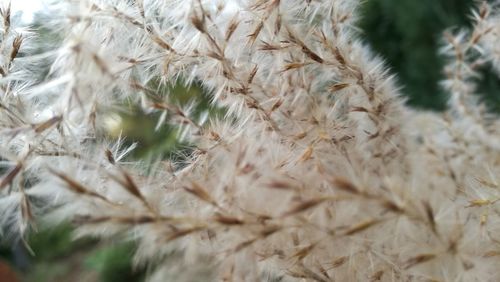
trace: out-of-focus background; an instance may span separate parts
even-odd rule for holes
[[[471,9],[482,1],[464,0],[421,0],[417,1],[407,0],[366,0],[363,5],[361,26],[363,30],[362,36],[370,43],[375,51],[386,59],[393,72],[398,74],[404,93],[408,98],[408,103],[414,107],[433,110],[443,110],[446,105],[446,95],[439,86],[439,81],[443,78],[442,69],[444,62],[443,57],[438,54],[439,49],[443,42],[442,35],[444,30],[455,31],[459,28],[471,26]],[[500,93],[494,90],[499,89],[500,82],[490,69],[482,69],[481,73],[483,77],[478,90],[486,104],[494,111],[500,110]]]
[[[446,95],[438,85],[442,77],[443,58],[438,55],[444,30],[470,26],[469,15],[474,4],[474,0],[368,0],[363,2],[361,13],[361,37],[371,44],[372,48],[385,59],[392,72],[398,74],[399,81],[410,105],[416,108],[437,111],[443,110],[446,106]],[[134,243],[120,243],[90,239],[73,240],[70,223],[46,229],[42,221],[37,232],[33,232],[25,239],[32,250],[33,254],[20,242],[12,243],[12,238],[8,238],[0,234],[0,282],[27,281],[45,282],[60,281],[100,281],[104,282],[125,281],[143,281],[146,269],[132,266],[132,258],[134,251]],[[130,104],[128,113],[116,113],[109,116],[107,136],[112,139],[122,135],[128,144],[137,143],[137,148],[130,157],[138,159],[148,159],[153,157],[174,158],[182,156],[182,152],[189,149],[189,144],[183,144],[178,141],[178,132],[176,128],[164,125],[155,131],[157,116],[152,117],[141,112],[137,106]],[[14,17],[19,21],[29,22],[40,35],[38,39],[40,52],[59,39],[58,35],[42,25],[51,16],[44,13],[43,0],[12,0]],[[223,111],[210,106],[209,99],[199,86],[186,87],[181,83],[164,88],[162,91],[173,93],[173,102],[184,105],[193,100],[202,101],[195,107],[195,113],[207,110],[213,117]],[[482,78],[479,89],[480,97],[492,111],[500,111],[500,93],[494,90],[500,89],[500,82],[489,68],[481,70]]]

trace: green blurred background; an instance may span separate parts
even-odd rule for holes
[[[445,29],[450,30],[471,26],[470,16],[471,9],[481,1],[462,0],[368,0],[362,5],[361,24],[363,32],[362,37],[366,39],[375,51],[386,59],[393,73],[397,73],[409,104],[417,108],[441,111],[446,107],[447,96],[439,86],[439,81],[443,79],[442,71],[444,62],[443,57],[437,54],[442,43],[442,34]],[[482,79],[478,89],[482,99],[489,108],[497,113],[500,109],[499,80],[489,67],[481,70]]]
[[[470,0],[369,0],[363,3],[361,14],[362,37],[386,60],[393,73],[397,73],[401,85],[410,105],[416,108],[439,111],[446,107],[446,95],[438,85],[442,77],[443,58],[437,55],[444,29],[470,26],[469,15],[475,2]],[[31,256],[21,243],[13,245],[5,238],[1,238],[2,244],[0,251],[0,281],[2,281],[3,264],[16,271],[20,281],[48,282],[53,281],[99,281],[104,282],[127,281],[144,281],[145,269],[132,267],[131,260],[134,250],[134,243],[116,243],[109,241],[102,242],[91,239],[72,240],[70,224],[64,224],[56,228],[44,229],[30,235],[28,241],[35,254]],[[131,158],[147,160],[153,158],[177,158],[190,148],[188,144],[184,144],[178,141],[178,128],[162,124],[155,132],[156,120],[159,114],[149,116],[141,112],[136,105],[128,105],[129,111],[116,114],[108,129],[109,138],[116,138],[122,133],[128,143],[137,143],[138,146]],[[207,110],[212,117],[224,112],[209,106],[209,101],[202,89],[195,85],[189,88],[179,84],[161,88],[160,92],[171,93],[172,101],[184,105],[193,100],[201,101],[194,109],[197,115]],[[495,112],[500,111],[500,94],[495,90],[500,89],[500,82],[489,68],[481,70],[482,80],[478,89],[482,100]],[[40,39],[40,51],[59,39],[57,35],[41,25],[47,15],[36,16],[35,26],[43,33]]]

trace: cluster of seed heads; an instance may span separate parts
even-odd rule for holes
[[[37,222],[48,224],[69,220],[75,223],[77,235],[91,235],[137,241],[136,261],[151,266],[150,281],[358,281],[496,281],[500,275],[500,130],[500,122],[476,98],[477,69],[487,64],[500,71],[500,18],[494,6],[484,3],[472,13],[472,29],[445,33],[442,51],[447,60],[443,86],[449,93],[449,108],[443,113],[420,112],[407,107],[393,76],[362,40],[356,28],[357,0],[185,0],[85,0],[59,1],[51,7],[53,17],[45,23],[64,38],[44,54],[34,54],[36,31],[11,25],[10,5],[5,3],[0,14],[3,19],[0,46],[0,154],[4,168],[0,183],[0,235],[24,241],[26,232],[36,232]],[[126,155],[135,148],[124,146],[122,140],[109,140],[104,133],[106,115],[131,102],[139,104],[145,113],[160,114],[159,124],[168,123],[191,149],[176,161],[167,160],[133,161]],[[224,108],[223,118],[193,112],[193,105],[176,104],[173,93],[160,93],[164,86],[179,82],[202,85],[216,107]],[[53,61],[43,82],[32,79],[46,57]]]

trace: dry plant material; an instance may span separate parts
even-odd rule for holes
[[[12,183],[15,177],[21,172],[22,172],[23,164],[20,162],[15,165],[15,166],[8,170],[8,172],[4,175],[0,181],[0,190],[3,189]]]
[[[210,270],[215,281],[261,280],[272,276],[286,281],[370,281],[434,279],[441,281],[496,281],[500,275],[498,214],[500,162],[500,120],[478,101],[476,94],[480,82],[477,71],[488,66],[500,73],[500,13],[486,1],[471,13],[472,23],[468,29],[446,31],[441,52],[445,62],[443,88],[449,93],[448,108],[441,113],[410,110],[405,104],[400,87],[379,58],[373,55],[356,28],[358,1],[350,0],[147,1],[84,0],[76,1],[53,1],[51,19],[43,24],[58,31],[63,40],[55,44],[48,54],[36,54],[36,31],[12,22],[10,4],[0,5],[0,151],[4,165],[0,181],[0,232],[22,239],[46,213],[74,222],[80,234],[117,238],[132,238],[138,241],[138,259],[150,265],[152,282],[176,277],[180,281],[198,281],[201,277],[193,277],[207,260],[214,263]],[[103,137],[104,131],[122,122],[117,113],[127,110],[124,105],[137,105],[143,113],[158,118],[157,128],[166,124],[188,148],[177,152],[170,161],[154,158],[140,161],[125,157],[135,148],[121,137],[113,141]],[[178,96],[176,84],[199,84],[212,104],[208,110],[205,102]],[[35,79],[36,74],[46,62],[50,61],[50,75]],[[165,254],[176,253],[180,258],[172,263]],[[439,250],[435,253],[422,253],[422,250]]]
[[[55,125],[61,122],[62,120],[62,116],[56,116],[52,118],[51,118],[48,120],[39,124],[33,125],[33,128],[36,133],[40,133],[45,131]]]
[[[347,236],[353,235],[357,233],[362,232],[381,222],[381,220],[373,219],[368,219],[354,225],[348,229],[345,233],[345,235],[349,235]]]
[[[434,254],[422,254],[418,255],[409,259],[403,264],[405,269],[408,269],[417,265],[420,264],[427,262],[436,258],[436,255]]]
[[[110,202],[107,198],[100,194],[96,192],[95,192],[79,183],[79,182],[75,180],[63,173],[61,173],[51,169],[51,173],[55,175],[59,178],[64,182],[66,183],[66,187],[73,192],[80,195],[84,195],[96,198],[104,201],[105,202],[110,203]]]
[[[214,206],[218,206],[214,199],[210,196],[210,195],[202,186],[195,182],[192,182],[190,187],[186,186],[185,185],[184,190],[193,195],[199,199],[203,201],[213,205]]]
[[[217,214],[214,218],[215,221],[224,225],[241,225],[245,223],[243,220],[234,217],[228,216],[226,216],[221,214]]]
[[[282,214],[282,217],[286,217],[288,216],[297,214],[316,207],[325,201],[329,199],[327,198],[318,198],[316,199],[312,199],[303,201],[300,203],[296,205],[289,210]]]

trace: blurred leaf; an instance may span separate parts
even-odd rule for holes
[[[28,239],[30,247],[35,253],[34,260],[40,261],[44,261],[58,258],[70,255],[73,252],[78,249],[85,248],[94,243],[96,241],[89,239],[83,239],[75,240],[72,236],[72,231],[73,229],[69,223],[65,223],[49,228],[45,228],[37,232],[31,233]]]
[[[364,31],[363,35],[377,52],[386,60],[394,73],[398,74],[401,83],[404,87],[403,93],[409,98],[409,105],[437,110],[445,109],[446,93],[439,87],[439,82],[443,77],[442,72],[444,61],[438,54],[443,31],[447,28],[458,26],[463,27],[470,26],[469,16],[474,3],[472,0],[445,0],[439,1],[429,0],[411,1],[389,0],[373,0],[365,2],[362,7],[361,26]]]
[[[85,260],[85,265],[90,268],[98,272],[100,277],[100,281],[104,282],[127,281],[143,281],[143,271],[133,271],[131,263],[135,247],[131,242],[127,244],[119,244],[102,248],[100,248],[89,255]]]

